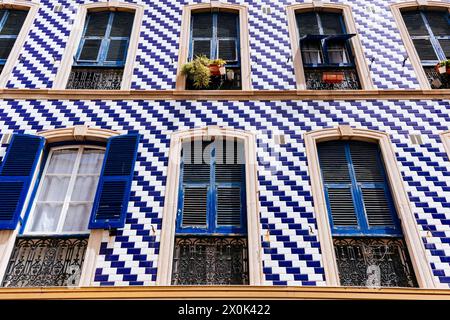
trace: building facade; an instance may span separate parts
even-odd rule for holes
[[[357,0],[335,1],[106,1],[7,1],[0,3],[1,124],[0,213],[0,296],[7,297],[20,288],[57,287],[56,297],[69,288],[101,287],[100,297],[116,287],[141,287],[158,296],[158,290],[208,290],[214,286],[226,286],[231,298],[247,287],[295,288],[307,297],[331,288],[355,290],[355,295],[375,287],[400,295],[405,292],[449,294],[450,275],[450,74],[450,3],[446,1]],[[215,75],[210,67],[216,58],[225,60],[225,68]],[[207,69],[206,84],[197,78]]]

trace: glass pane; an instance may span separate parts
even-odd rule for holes
[[[234,40],[219,40],[219,42],[218,57],[226,61],[234,61],[238,60],[237,58],[236,41]]]
[[[204,37],[208,38],[212,37],[212,14],[210,13],[201,13],[197,14],[193,14],[192,16],[193,22],[193,37]]]
[[[98,57],[99,52],[101,45],[102,40],[85,40],[79,58],[79,60],[88,61],[96,61]]]
[[[319,42],[304,42],[301,49],[302,51],[303,63],[306,64],[318,64],[322,63],[321,52],[321,46]]]
[[[70,204],[67,213],[65,221],[63,227],[63,231],[77,232],[81,232],[88,231],[88,223],[92,207],[92,204]]]
[[[314,35],[320,34],[316,13],[314,12],[307,12],[305,13],[301,13],[296,15],[298,28],[299,28],[299,32],[300,36],[309,35],[307,34]]]
[[[18,35],[25,20],[28,12],[26,11],[14,10],[10,10],[9,13],[7,20],[0,33],[0,35]]]
[[[210,40],[195,40],[193,44],[193,57],[199,56],[203,55],[209,58],[210,58],[211,50]]]
[[[413,39],[413,42],[415,46],[417,52],[419,56],[422,61],[433,60],[431,61],[438,60],[438,59],[434,49],[430,41],[426,39]]]
[[[63,150],[55,150],[52,155],[49,165],[47,169],[47,173],[70,174],[72,173],[74,164],[78,153],[78,149],[65,149]]]
[[[345,34],[344,27],[341,22],[341,14],[337,13],[321,13],[320,16],[323,30],[323,34],[328,35],[341,34]]]
[[[444,11],[429,11],[425,13],[425,14],[429,24],[435,36],[450,36],[450,18],[448,12]]]
[[[116,12],[113,19],[110,36],[113,37],[128,37],[130,36],[133,24],[134,17],[134,13],[126,12]]]
[[[411,36],[428,36],[429,34],[426,27],[420,12],[416,11],[409,11],[411,12],[406,12],[402,13],[403,18],[406,26]]]
[[[16,39],[14,38],[12,39],[0,39],[0,59],[7,59],[15,42]]]
[[[61,212],[62,206],[61,204],[37,204],[34,213],[33,223],[30,232],[52,232],[56,231],[56,230]]]
[[[38,200],[41,201],[64,201],[67,191],[70,179],[70,177],[52,176],[45,176],[40,192]]]
[[[71,201],[93,201],[96,191],[97,187],[98,177],[94,176],[80,176],[76,178],[76,179],[72,195]]]
[[[98,36],[103,37],[105,34],[107,28],[110,12],[99,12],[95,13],[92,13],[88,14],[87,18],[88,24],[86,29],[85,36]]]
[[[238,16],[237,14],[227,13],[221,13],[218,15],[217,28],[217,33],[218,37],[237,37],[237,28]]]
[[[101,169],[103,162],[104,156],[104,152],[103,150],[93,149],[85,149],[82,155],[78,172],[78,174],[100,174]]]
[[[348,61],[346,51],[345,43],[336,43],[329,42],[328,45],[328,53],[329,63],[334,64],[348,63]]]
[[[447,59],[450,59],[450,39],[441,39],[443,40],[439,40],[439,42],[444,53],[445,54]]]
[[[107,56],[106,61],[112,61],[121,62],[125,60],[126,54],[127,44],[127,40],[111,40],[110,43]]]

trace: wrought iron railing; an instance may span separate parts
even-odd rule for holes
[[[82,237],[72,238],[41,237],[37,238],[21,237],[17,239],[3,280],[2,286],[7,287],[37,287],[60,286],[77,286],[81,274],[81,270],[88,242],[87,236]]]
[[[403,239],[394,238],[390,239],[370,238],[354,238],[350,239],[334,238],[334,245],[340,280],[340,285],[345,286],[382,287],[417,287],[417,283],[405,244]]]
[[[175,245],[173,265],[172,284],[177,285],[237,285],[248,284],[248,263],[247,240],[241,237],[226,238],[218,237],[199,237],[193,238],[177,237],[175,241]]]
[[[234,68],[227,68],[227,71],[232,70],[234,76],[229,78],[227,75],[217,76],[211,76],[209,86],[206,88],[202,88],[201,90],[242,90],[241,72],[239,67]],[[199,90],[193,85],[193,81],[187,77],[186,84],[186,90]]]
[[[356,90],[361,89],[361,87],[357,71],[354,69],[326,69],[310,68],[312,69],[305,68],[305,76],[306,86],[308,90]],[[323,72],[334,72],[343,73],[344,77],[343,81],[336,83],[330,83],[323,80]]]
[[[119,68],[83,68],[73,67],[70,74],[67,86],[65,87],[68,89],[87,89],[110,90],[120,90],[123,74],[123,69]]]
[[[425,72],[428,80],[433,90],[434,89],[450,89],[450,75],[446,73],[442,74],[441,74],[435,70],[435,67],[424,67]]]

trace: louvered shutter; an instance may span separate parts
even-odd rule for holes
[[[358,229],[359,225],[352,192],[352,183],[349,168],[349,163],[346,152],[345,144],[338,141],[332,141],[318,144],[318,151],[320,166],[322,174],[330,217],[332,221],[333,229],[345,228],[348,229]]]
[[[359,189],[362,195],[363,208],[366,213],[368,228],[381,227],[395,228],[394,217],[395,213],[390,200],[389,189],[386,183],[379,148],[377,144],[361,142],[350,142],[349,145],[354,170]]]
[[[429,34],[420,12],[416,11],[408,11],[402,13],[403,19],[408,31],[411,37],[412,36],[429,36]]]
[[[436,53],[429,39],[413,39],[413,42],[417,52],[421,61],[433,61],[438,60],[437,54]]]
[[[447,10],[445,11],[426,11],[425,14],[428,22],[431,28],[433,33],[435,37],[442,36],[450,36],[450,15]]]
[[[192,15],[192,58],[203,55],[209,58],[212,58],[212,48],[213,26],[213,15],[210,13],[198,13]]]
[[[233,40],[225,39],[219,39],[218,42],[218,57],[228,62],[236,61],[238,60],[237,51],[237,44],[236,40],[232,39]]]
[[[243,233],[245,230],[245,222],[243,218],[245,214],[245,174],[244,153],[243,144],[235,140],[225,140],[219,139],[216,141],[215,156],[215,182],[217,187],[216,194],[216,226],[219,232],[221,226],[231,233]]]
[[[0,229],[15,229],[21,214],[28,191],[45,142],[44,138],[35,136],[20,134],[13,134],[11,141],[4,159],[1,165],[0,172]]]
[[[129,199],[131,186],[136,159],[139,140],[139,135],[135,134],[129,134],[109,138],[101,174],[99,181],[91,215],[89,229],[101,229],[120,228],[124,226]]]

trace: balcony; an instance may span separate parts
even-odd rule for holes
[[[233,77],[228,78],[227,75],[219,76],[211,76],[211,80],[209,86],[206,88],[202,88],[201,90],[242,90],[241,76],[241,72],[239,67],[230,67],[226,70],[232,70]],[[186,83],[186,90],[200,90],[193,85],[193,81],[187,76]]]
[[[424,70],[426,74],[428,80],[433,90],[434,89],[450,89],[450,75],[446,73],[442,74],[441,74],[436,71],[434,66],[432,67],[424,67]]]
[[[308,90],[357,90],[361,89],[359,78],[356,69],[341,69],[309,68],[305,68],[305,76],[306,86]],[[343,82],[335,83],[330,83],[323,81],[323,72],[343,72],[344,76]]]
[[[248,276],[248,258],[247,239],[240,237],[227,238],[217,237],[176,237],[175,241],[172,280],[172,285],[245,285],[249,283]]]
[[[402,239],[358,238],[345,239],[336,237],[333,241],[341,285],[342,286],[379,287],[418,287],[404,241]]]
[[[78,285],[88,241],[87,235],[82,237],[73,237],[69,238],[65,237],[23,237],[17,238],[13,251],[6,270],[2,285],[4,287],[33,287],[74,286]]]
[[[66,89],[85,89],[108,90],[120,90],[123,74],[123,68],[95,68],[77,67],[73,67],[70,74]]]

